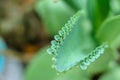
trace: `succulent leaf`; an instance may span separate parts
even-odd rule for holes
[[[101,27],[98,31],[96,35],[97,38],[99,42],[108,42],[108,44],[113,45],[111,44],[116,43],[117,46],[119,42],[118,39],[120,40],[120,15],[118,16],[117,16],[110,18],[103,23]],[[116,41],[118,42],[115,42]]]
[[[48,53],[50,48],[51,52],[51,54],[55,54],[55,62],[54,64],[56,69],[60,72],[66,71],[70,69],[71,67],[76,65],[82,61],[82,62],[84,61],[85,62],[81,64],[81,68],[83,69],[84,67],[85,69],[88,67],[86,66],[90,64],[90,62],[94,62],[100,55],[101,54],[103,53],[105,48],[106,48],[106,45],[104,44],[99,47],[98,47],[90,53],[90,52],[95,46],[92,39],[91,40],[90,33],[88,32],[84,33],[85,29],[84,24],[83,25],[85,18],[85,13],[82,11],[77,12],[72,18],[71,16],[71,18],[65,26],[66,27],[64,27],[59,31],[59,35],[55,35],[55,40],[54,40],[50,42],[56,41],[57,43],[55,47],[54,45],[54,49],[51,47],[55,44],[52,44],[53,45],[48,49]]]
[[[101,24],[107,17],[109,13],[110,7],[109,2],[111,1],[109,0],[87,0],[87,7],[88,15],[91,21],[94,28],[93,28],[96,33],[99,28]]]
[[[100,55],[104,53],[105,49],[109,46],[105,43],[103,43],[103,44],[95,49],[96,50],[91,51],[91,53],[86,57],[82,60],[80,61],[80,65],[81,69],[86,70],[88,65],[90,65],[90,63],[95,61]]]
[[[43,1],[39,0],[35,3],[35,10],[39,16],[41,18],[42,18],[45,28],[50,35],[52,36],[56,34],[57,34],[57,33],[59,30],[75,12],[72,8],[67,5],[63,0],[41,0]]]

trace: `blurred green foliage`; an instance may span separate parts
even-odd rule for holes
[[[87,5],[88,16],[90,19],[94,28],[95,33],[101,25],[101,24],[107,17],[110,9],[110,5],[109,4],[110,0],[88,0]]]
[[[57,1],[58,0],[44,0],[42,1],[38,0],[40,1],[36,2],[35,9],[39,16],[43,19],[43,23],[44,23],[46,29],[50,35],[54,35],[58,32],[59,28],[60,30],[63,25],[64,27],[64,25],[70,17],[71,16],[76,12],[72,9],[72,8],[65,4],[66,3],[61,0]]]
[[[47,47],[43,49],[39,52],[38,53],[34,58],[30,64],[25,76],[25,80],[51,80],[49,79],[53,80],[56,75],[57,75],[56,71],[52,68],[52,63],[51,59],[52,57],[48,55],[46,51]],[[47,75],[49,76],[46,76]]]

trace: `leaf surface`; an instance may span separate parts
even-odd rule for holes
[[[99,28],[101,24],[107,17],[110,9],[110,4],[109,6],[110,0],[88,0],[87,3],[87,8],[88,16],[90,19],[94,28],[94,30],[96,33]]]
[[[48,32],[49,34],[53,36],[54,35],[60,30],[58,29],[62,29],[61,28],[74,13],[75,13],[73,9],[69,7],[66,3],[63,2],[65,1],[59,0],[45,0],[41,1],[37,1],[35,5],[35,9],[38,14],[41,19],[42,17],[43,22],[45,26],[45,28]]]
[[[55,35],[55,40],[51,41],[52,47],[47,50],[49,54],[55,54],[55,58],[53,59],[55,62],[54,64],[56,69],[60,72],[66,71],[70,69],[72,67],[79,63],[80,63],[80,65],[82,69],[86,69],[88,64],[86,64],[88,61],[88,63],[93,62],[94,62],[95,59],[99,57],[100,54],[104,52],[105,45],[102,45],[97,48],[91,52],[90,51],[95,48],[94,42],[93,41],[90,35],[90,34],[89,30],[86,29],[85,24],[86,24],[85,21],[86,21],[85,17],[85,13],[81,11],[80,11],[74,15],[62,29],[62,30],[59,31],[59,35]],[[96,56],[98,57],[95,57]],[[84,63],[85,61],[85,64]]]
[[[101,42],[107,42],[111,45],[114,43],[116,43],[116,45],[120,44],[119,43],[118,39],[119,41],[120,39],[120,15],[118,16],[117,16],[110,18],[104,22],[99,30],[96,35],[96,36],[100,43]],[[117,41],[118,42],[116,42],[116,41]]]

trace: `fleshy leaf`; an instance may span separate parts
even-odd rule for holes
[[[66,3],[76,11],[81,10],[79,9],[83,9],[87,6],[86,5],[87,0],[64,0]]]
[[[54,40],[50,43],[53,43],[53,41],[56,41],[55,44],[56,45],[52,44],[51,48],[48,49],[49,54],[55,54],[55,62],[54,64],[56,69],[60,72],[66,71],[70,69],[71,67],[77,65],[75,64],[80,63],[80,61],[84,60],[86,61],[86,57],[88,59],[93,59],[93,57],[95,57],[94,59],[98,57],[98,55],[96,54],[103,53],[103,52],[99,52],[99,51],[97,53],[97,47],[93,53],[92,51],[92,55],[88,53],[90,53],[90,52],[95,46],[92,39],[91,40],[90,32],[86,32],[86,27],[84,25],[85,17],[85,13],[81,11],[78,12],[72,17],[71,18],[65,26],[66,27],[64,27],[59,31],[59,35],[55,35],[55,40]],[[101,49],[104,51],[104,47],[98,50],[102,51]],[[52,50],[50,53],[49,50]],[[87,63],[90,64],[87,62],[85,63]],[[57,45],[56,43],[57,41]],[[101,45],[103,46],[105,45]],[[54,46],[54,48],[52,47]],[[91,62],[93,62],[92,60]],[[91,58],[88,58],[89,57]]]
[[[56,71],[52,68],[52,61],[51,60],[52,56],[49,56],[46,51],[46,49],[49,47],[46,47],[42,49],[38,52],[37,53],[30,63],[25,71],[25,79],[23,80],[54,80],[54,77],[58,76],[57,75]]]
[[[53,58],[47,54],[46,49],[49,47],[44,47],[42,50],[41,48],[39,52],[37,52],[37,53],[30,63],[25,71],[25,76],[24,80],[80,80],[78,79],[86,80],[90,80],[88,76],[82,71],[78,68],[79,69],[73,68],[75,69],[70,70],[65,73],[60,74],[56,72],[52,65],[53,62],[51,61],[51,57],[52,59],[53,60],[55,59]]]
[[[110,67],[111,62],[115,60],[115,56],[112,54],[114,53],[113,50],[110,49],[110,47],[106,49],[104,53],[105,54],[100,55],[100,57],[99,58],[94,61],[96,62],[91,63],[85,71],[88,72],[86,73],[92,77],[92,75],[100,73],[104,73],[105,71],[109,70],[111,66]]]
[[[110,9],[110,4],[109,6],[110,0],[87,0],[87,7],[88,15],[94,27],[95,28],[93,28],[96,33],[99,28],[101,24],[107,17]]]
[[[74,69],[68,71],[64,73],[62,73],[57,76],[56,76],[54,80],[91,80],[89,76],[87,75],[86,74],[86,73],[82,71],[82,70],[78,68],[74,68]]]
[[[115,67],[107,72],[101,76],[99,80],[120,80],[120,75],[119,77],[120,73],[120,66],[116,67]]]
[[[90,63],[95,61],[100,55],[104,53],[105,49],[109,46],[108,45],[104,43],[103,45],[102,43],[102,45],[98,47],[94,50],[86,57],[82,60],[80,61],[80,65],[81,69],[86,70],[88,65],[90,65]]]
[[[97,35],[96,36],[100,43],[101,42],[108,42],[108,44],[112,45],[117,39],[118,42],[116,44],[117,46],[119,42],[118,39],[120,39],[120,15],[118,16],[116,16],[109,19],[104,22],[101,27],[97,33]]]
[[[114,16],[115,15],[120,15],[120,0],[111,0],[110,4],[111,10]]]
[[[53,35],[57,34],[57,33],[59,30],[75,12],[72,8],[71,8],[62,0],[41,0],[43,1],[39,0],[35,3],[35,9],[38,14],[42,19],[45,26],[45,28],[48,32],[49,34],[53,36]]]

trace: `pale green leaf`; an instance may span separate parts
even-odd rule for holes
[[[59,35],[55,35],[55,40],[54,40],[51,42],[52,46],[47,50],[49,54],[55,54],[55,60],[54,58],[55,64],[55,68],[60,72],[66,71],[70,69],[73,66],[77,65],[79,63],[81,68],[84,69],[86,69],[89,64],[86,63],[94,62],[100,55],[100,54],[104,53],[104,49],[106,48],[106,44],[104,44],[96,48],[95,50],[91,51],[95,46],[93,40],[91,39],[90,32],[86,32],[86,27],[84,25],[84,21],[86,20],[85,17],[85,13],[80,11],[74,15],[62,29],[62,30],[59,31]]]
[[[54,35],[58,32],[59,28],[60,30],[61,28],[74,13],[75,13],[73,9],[69,7],[66,3],[63,2],[65,1],[59,0],[44,0],[42,1],[37,1],[35,5],[35,9],[38,14],[42,19],[45,26],[45,28],[48,32],[50,35]]]
[[[25,72],[25,79],[23,80],[53,80],[56,75],[57,77],[57,75],[56,71],[52,68],[52,64],[53,64],[51,59],[52,57],[53,56],[49,56],[46,51],[46,50],[48,47],[43,48],[45,49],[39,50],[41,51],[37,53],[37,54],[32,60],[28,66]]]
[[[73,69],[68,71],[64,73],[62,73],[57,76],[56,76],[54,80],[90,80],[90,77],[87,76],[85,72],[84,72],[80,69],[79,68],[75,68]]]
[[[52,68],[52,63],[53,63],[51,59],[52,57],[53,56],[49,56],[46,51],[46,49],[49,47],[46,47],[42,49],[37,53],[28,66],[26,71],[25,72],[25,79],[23,80],[81,80],[79,79],[86,80],[90,80],[86,74],[85,76],[85,73],[79,69],[76,69],[76,68],[72,70],[67,71],[66,73],[62,73],[60,74],[56,72],[54,68]]]
[[[111,10],[114,16],[115,15],[119,15],[120,13],[120,0],[111,0],[110,4]]]
[[[109,42],[107,43],[111,45],[116,41],[117,41],[116,45],[120,44],[119,43],[118,39],[120,39],[120,16],[117,16],[110,18],[104,22],[99,30],[96,35],[96,36],[100,43],[101,42],[105,42],[103,41],[107,42]]]
[[[101,76],[99,80],[120,80],[120,66],[116,67],[113,68],[115,69],[112,69],[107,72]]]
[[[68,5],[76,11],[77,11],[81,9],[85,9],[86,8],[86,4],[87,0],[64,0]]]
[[[90,74],[90,76],[95,74],[102,73],[110,69],[111,65],[110,65],[113,60],[115,60],[115,56],[113,55],[113,51],[109,48],[105,50],[107,51],[103,52],[105,53],[103,54],[93,63],[91,63],[91,64],[86,71],[89,76]]]

